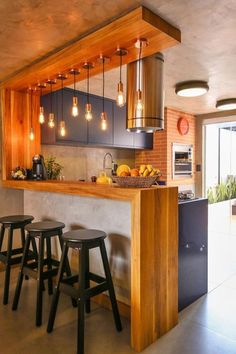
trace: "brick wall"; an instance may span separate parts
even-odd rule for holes
[[[195,134],[196,126],[195,117],[191,114],[179,111],[174,109],[166,108],[165,111],[165,127],[164,131],[156,132],[154,135],[154,139],[153,150],[140,151],[136,151],[135,156],[135,165],[137,166],[148,163],[152,164],[161,170],[162,175],[161,179],[167,181],[167,185],[178,185],[195,184]],[[172,179],[172,143],[191,144],[193,145],[193,159],[194,173],[193,178],[190,178],[175,180]],[[182,117],[188,119],[189,123],[189,130],[188,134],[184,136],[180,135],[177,129],[177,123],[179,118]]]

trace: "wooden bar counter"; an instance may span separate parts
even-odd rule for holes
[[[178,320],[178,268],[177,205],[177,187],[154,187],[145,189],[127,188],[121,188],[116,186],[100,185],[84,182],[22,181],[4,180],[1,185],[6,188],[18,189],[41,192],[48,192],[72,195],[91,198],[99,198],[102,204],[104,199],[130,202],[131,208],[131,297],[130,301],[131,319],[131,345],[137,351],[141,351],[177,324]],[[68,212],[65,207],[64,213]]]

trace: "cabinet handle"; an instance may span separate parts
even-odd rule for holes
[[[187,242],[187,244],[185,244],[185,248],[190,248],[190,246]]]
[[[203,252],[205,248],[205,245],[203,243],[200,247],[200,252]]]

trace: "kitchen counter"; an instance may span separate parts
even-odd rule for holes
[[[36,220],[48,218],[64,221],[68,229],[81,227],[86,228],[100,228],[108,234],[107,242],[108,254],[120,308],[122,314],[130,313],[131,323],[131,345],[137,351],[141,351],[176,325],[178,320],[178,191],[176,187],[157,186],[149,188],[121,188],[115,185],[98,185],[94,183],[66,181],[22,181],[6,180],[1,182],[4,188],[20,189],[24,190],[24,213],[31,212]],[[98,271],[100,267],[96,255],[92,254],[91,267]]]

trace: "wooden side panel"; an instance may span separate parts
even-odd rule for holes
[[[131,339],[133,348],[138,351],[141,351],[177,324],[178,320],[178,249],[177,188],[161,189],[145,191],[140,191],[140,194],[133,203],[132,255],[131,276],[132,281],[131,290]]]
[[[32,156],[37,153],[40,153],[40,129],[38,121],[39,107],[39,97],[35,93],[32,98],[32,123],[35,134],[35,140],[30,142],[29,137],[31,113],[30,94],[6,89],[7,90],[2,90],[1,100],[2,106],[2,137],[3,145],[2,143],[3,167],[3,179],[10,178],[11,170],[17,166],[28,168],[31,168],[32,162]]]

